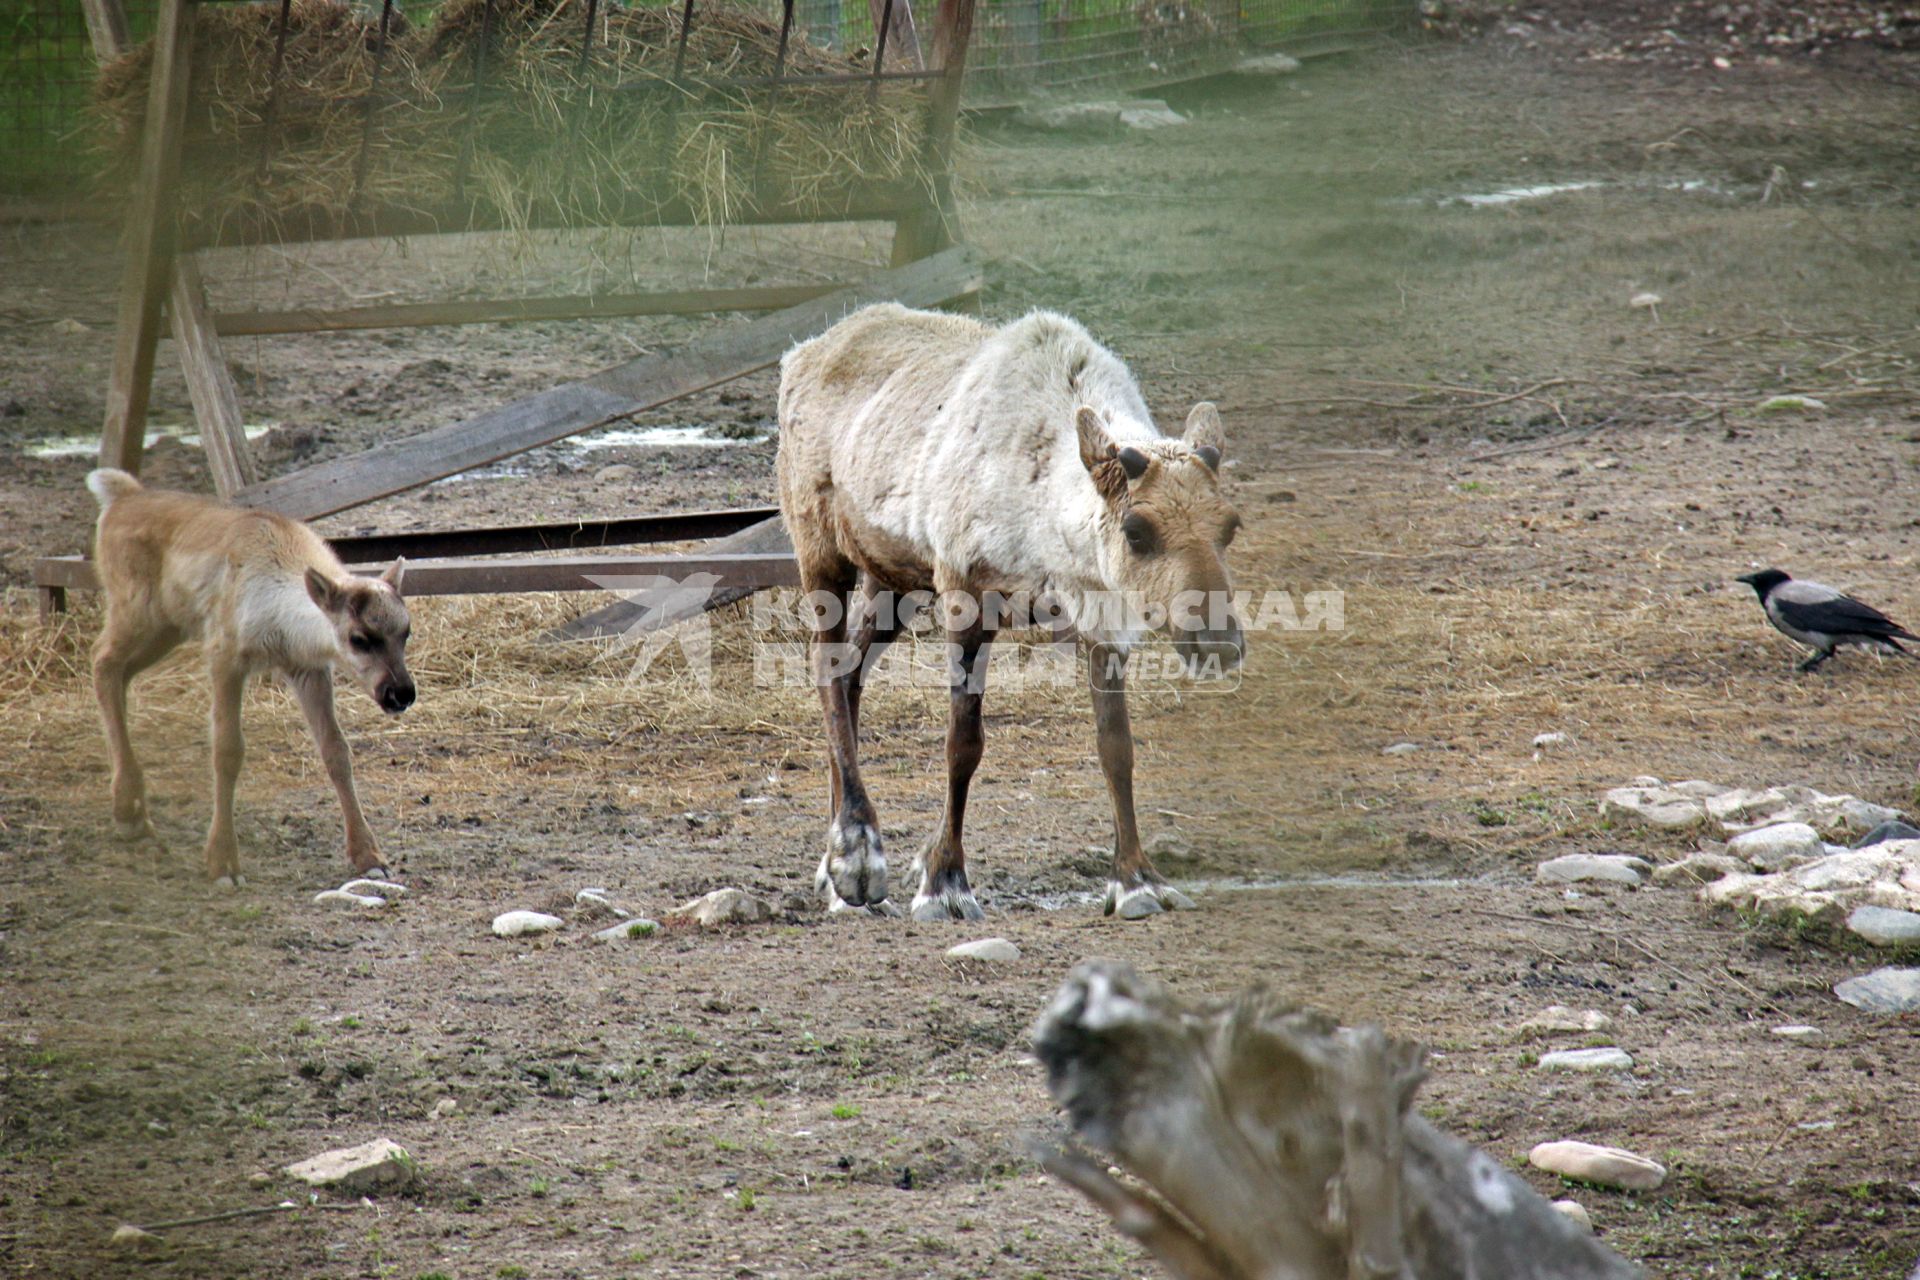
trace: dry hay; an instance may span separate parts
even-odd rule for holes
[[[272,81],[279,5],[202,6],[196,19],[190,96],[182,155],[182,206],[199,220],[217,223],[386,207],[441,213],[467,203],[506,226],[644,221],[678,205],[704,225],[721,225],[771,207],[829,208],[875,186],[924,185],[924,98],[894,85],[873,94],[868,83],[728,87],[717,81],[773,75],[780,28],[751,12],[708,1],[695,7],[681,82],[671,81],[682,26],[680,11],[600,3],[590,57],[581,60],[585,0],[494,0],[489,27],[485,0],[451,0],[426,30],[394,26],[383,59],[377,55],[379,24],[338,0],[292,0],[277,102]],[[152,57],[148,43],[101,69],[94,103],[112,182],[126,184],[137,174]],[[789,39],[785,75],[858,74],[862,61],[808,45],[797,29]],[[378,64],[378,106],[367,110]]]

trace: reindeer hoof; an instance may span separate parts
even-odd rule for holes
[[[246,878],[242,875],[236,873],[218,876],[214,882],[216,888],[231,891],[235,891],[246,885]]]
[[[838,902],[854,907],[869,906],[886,901],[888,890],[887,868],[879,832],[871,824],[851,821],[844,824],[836,823],[829,828],[829,848],[816,871],[815,886],[827,896],[829,910],[835,910]]]
[[[983,920],[985,916],[964,877],[959,875],[931,884],[924,881],[912,904],[910,917],[919,922],[937,922],[958,920],[973,921]]]
[[[857,906],[839,898],[837,894],[832,894],[827,910],[830,914],[837,913],[850,913],[883,918],[903,918],[907,912],[891,899]]]
[[[1147,882],[1128,888],[1115,881],[1108,884],[1103,906],[1105,914],[1116,915],[1125,920],[1143,919],[1167,911],[1196,909],[1195,903],[1187,895],[1165,883]]]

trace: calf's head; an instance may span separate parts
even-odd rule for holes
[[[1076,415],[1081,457],[1108,509],[1102,526],[1110,584],[1144,606],[1155,627],[1170,635],[1177,650],[1195,670],[1221,674],[1238,666],[1244,654],[1244,634],[1232,607],[1232,583],[1223,556],[1240,526],[1240,517],[1222,495],[1218,474],[1225,442],[1219,415],[1213,403],[1201,402],[1189,413],[1182,438],[1117,444],[1097,410],[1082,405]]]
[[[411,630],[410,615],[401,594],[405,563],[401,558],[377,578],[353,576],[338,582],[313,569],[308,569],[304,581],[310,596],[336,630],[341,664],[384,711],[397,715],[415,702],[416,688],[405,661],[405,649]]]

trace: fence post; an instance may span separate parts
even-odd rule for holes
[[[842,0],[800,0],[798,9],[808,42],[818,47],[836,50],[842,48]]]

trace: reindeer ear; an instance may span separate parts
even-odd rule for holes
[[[1089,471],[1101,463],[1109,460],[1115,455],[1115,448],[1098,413],[1091,406],[1081,405],[1076,412],[1075,421],[1078,437],[1081,460]]]
[[[1211,449],[1214,453],[1214,460],[1208,464],[1216,469],[1219,456],[1224,452],[1225,442],[1224,429],[1216,406],[1211,402],[1199,402],[1190,412],[1186,420],[1183,442],[1187,447],[1196,451]]]
[[[385,572],[381,574],[380,579],[392,588],[396,596],[403,595],[402,587],[406,564],[404,557],[398,557]]]
[[[305,586],[310,597],[319,608],[330,614],[339,613],[342,603],[342,593],[338,585],[316,569],[309,567],[306,571],[304,577]]]

